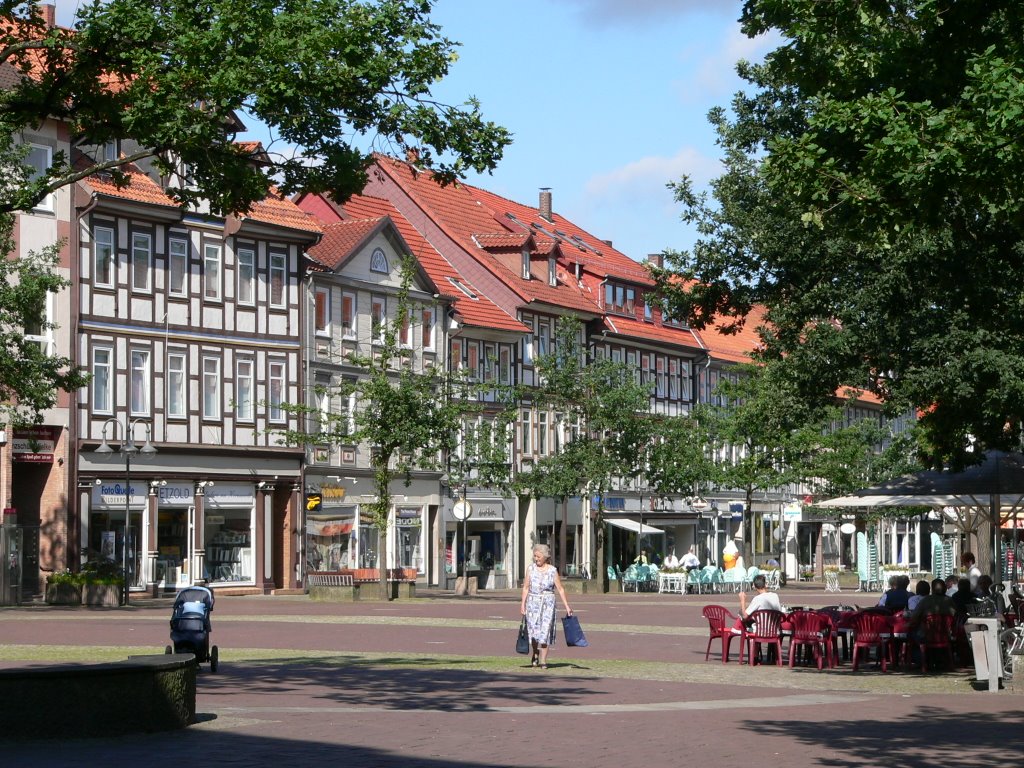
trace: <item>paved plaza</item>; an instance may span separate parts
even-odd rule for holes
[[[566,648],[559,637],[547,670],[534,669],[513,651],[518,620],[518,592],[497,592],[462,598],[430,590],[416,599],[396,602],[315,603],[302,596],[218,597],[213,617],[213,641],[220,647],[221,667],[214,675],[204,666],[198,678],[197,723],[183,731],[123,737],[22,743],[0,740],[1,766],[185,765],[294,766],[585,766],[592,768],[646,766],[926,766],[967,765],[984,768],[1019,765],[1024,751],[1024,696],[983,691],[966,670],[923,675],[915,671],[882,672],[872,663],[853,674],[848,663],[834,670],[742,666],[733,662],[704,661],[708,630],[700,608],[715,601],[736,609],[736,595],[713,596],[641,594],[569,595],[590,642],[590,648]],[[130,654],[160,653],[168,641],[170,600],[139,600],[127,608],[99,609],[28,606],[0,609],[0,666],[118,660]],[[872,604],[878,595],[834,594],[790,586],[781,592],[783,603],[817,606],[839,602]]]

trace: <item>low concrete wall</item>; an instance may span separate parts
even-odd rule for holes
[[[105,737],[131,733],[161,731],[183,728],[195,721],[196,681],[197,664],[192,654],[133,656],[126,661],[91,665],[61,665],[0,670],[0,739],[15,740],[54,738]]]
[[[358,582],[348,586],[310,586],[307,591],[311,600],[325,602],[352,602],[362,600],[380,600],[380,586],[378,582]],[[391,599],[401,599],[414,598],[416,594],[416,582],[388,582],[391,589]]]

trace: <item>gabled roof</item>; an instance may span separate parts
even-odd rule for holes
[[[519,296],[524,303],[535,302],[594,315],[601,313],[590,293],[573,282],[549,286],[546,274],[527,280],[479,245],[481,236],[513,233],[522,234],[521,228],[509,226],[506,232],[501,232],[493,211],[473,196],[470,187],[457,183],[443,187],[436,182],[430,173],[417,170],[407,163],[377,154],[377,167],[405,192],[432,220],[450,238]]]
[[[326,226],[324,239],[318,248],[328,246],[330,240],[335,248],[345,248],[346,238],[357,238],[349,242],[348,249],[358,245],[357,233],[362,229],[370,231],[383,220],[390,219],[409,247],[413,255],[436,285],[440,294],[453,301],[455,311],[467,325],[482,328],[525,333],[530,330],[519,321],[510,316],[477,290],[449,263],[389,201],[371,196],[355,195],[339,209],[352,219]],[[453,280],[469,288],[477,298],[472,298],[457,287]],[[344,227],[348,227],[347,234],[342,234]]]
[[[536,237],[557,242],[562,256],[567,261],[581,263],[586,270],[603,277],[612,277],[630,281],[645,286],[654,286],[653,282],[646,268],[605,242],[556,213],[552,212],[551,222],[540,216],[539,209],[521,204],[477,187],[467,186],[470,195],[485,206],[511,222],[517,221],[526,226]]]
[[[362,244],[387,220],[384,216],[376,218],[336,222],[323,225],[323,237],[319,243],[308,249],[308,256],[325,267],[334,270],[340,266],[356,247]]]

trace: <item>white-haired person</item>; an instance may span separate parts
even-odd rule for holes
[[[557,569],[550,564],[550,550],[547,545],[538,544],[533,547],[533,562],[527,566],[521,600],[521,613],[525,616],[532,650],[531,664],[546,670],[548,650],[553,638],[553,627],[555,611],[555,600],[554,593],[557,591],[567,615],[572,615]]]

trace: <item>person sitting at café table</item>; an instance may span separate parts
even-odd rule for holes
[[[663,562],[663,567],[667,569],[675,569],[679,567],[679,562],[677,558],[673,548],[665,558]]]
[[[907,588],[910,582],[909,577],[904,575],[894,575],[889,578],[889,589],[883,594],[878,603],[878,606],[883,606],[894,611],[901,611],[907,608],[911,595]]]
[[[935,614],[955,616],[955,608],[952,600],[945,593],[945,580],[936,578],[931,582],[931,594],[922,598],[908,617],[908,634],[918,642],[923,641],[924,637],[923,623],[926,616]]]
[[[649,565],[650,561],[648,557],[647,548],[643,548],[638,556],[634,559],[633,563],[639,565]]]
[[[732,632],[741,632],[744,626],[748,621],[751,614],[758,610],[774,610],[781,611],[782,607],[777,594],[767,590],[767,583],[766,578],[763,574],[759,574],[752,580],[752,585],[757,593],[748,601],[746,592],[739,592],[739,602],[740,606],[739,615]]]
[[[958,578],[955,574],[951,574],[945,578],[946,588],[946,594],[951,598],[955,595],[958,590]]]
[[[915,594],[910,597],[907,606],[907,610],[911,612],[914,610],[922,598],[930,594],[930,584],[925,580],[919,580],[916,585]]]
[[[692,545],[689,550],[684,555],[679,564],[688,571],[700,568],[700,561],[696,554]]]

